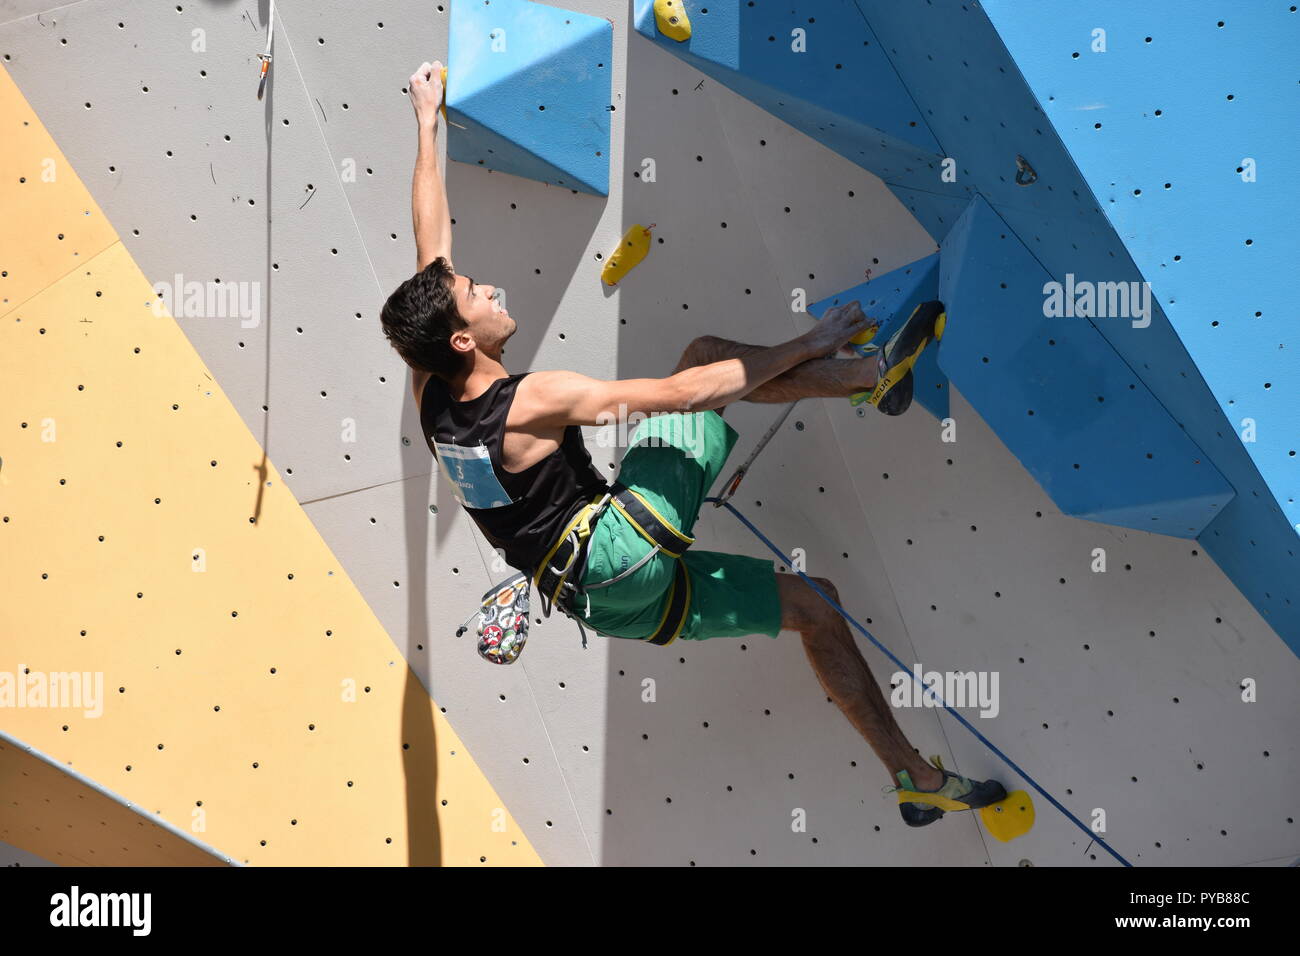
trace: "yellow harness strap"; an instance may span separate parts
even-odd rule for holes
[[[692,593],[689,576],[681,556],[696,539],[677,530],[641,493],[616,482],[610,489],[579,509],[567,524],[534,573],[533,582],[546,602],[553,604],[557,601],[591,531],[592,521],[610,502],[645,540],[676,560],[675,574],[660,622],[654,633],[645,638],[648,642],[662,645],[670,643],[678,637],[684,625]],[[551,563],[567,542],[571,547],[566,556],[568,562],[564,568],[554,568]],[[553,579],[544,586],[542,581],[549,571]]]

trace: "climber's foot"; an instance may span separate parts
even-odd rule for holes
[[[884,414],[900,415],[910,407],[913,396],[912,368],[924,349],[938,334],[938,327],[945,316],[943,302],[930,301],[919,304],[906,321],[895,332],[878,353],[879,379],[866,401]]]
[[[930,791],[937,790],[945,783],[946,779],[942,770],[932,764],[918,758],[916,762],[905,768],[907,784],[907,789]],[[895,777],[899,777],[896,772]]]
[[[896,775],[900,785],[896,790],[899,796],[900,812],[908,826],[924,826],[937,820],[946,812],[981,808],[1005,799],[1008,794],[998,781],[979,781],[944,770],[939,757],[932,757],[931,761],[944,778],[940,786],[926,787],[915,784],[907,771],[900,771]],[[918,801],[908,797],[925,797]]]

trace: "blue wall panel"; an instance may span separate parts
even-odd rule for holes
[[[988,0],[984,7],[1122,242],[1190,356],[1188,364],[1151,337],[1131,335],[1121,347],[1147,376],[1168,383],[1166,401],[1209,452],[1242,496],[1202,538],[1207,550],[1290,643],[1300,649],[1300,563],[1295,531],[1300,529],[1300,346],[1294,330],[1296,308],[1287,288],[1300,242],[1295,237],[1295,217],[1300,208],[1299,85],[1300,14],[1293,3],[1265,0],[1230,5],[1204,0],[1170,3],[1081,2],[1041,17],[1032,3]],[[1246,419],[1254,422],[1254,441],[1240,441]],[[1256,181],[1243,180],[1247,158],[1255,161]],[[1205,380],[1206,392],[1184,387],[1194,377]]]

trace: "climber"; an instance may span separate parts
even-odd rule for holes
[[[968,779],[926,763],[906,739],[843,618],[796,574],[776,573],[770,560],[690,548],[698,511],[739,436],[720,414],[730,401],[787,402],[806,397],[846,397],[887,380],[896,363],[916,359],[898,344],[925,342],[909,321],[876,358],[830,358],[869,323],[857,302],[830,310],[813,329],[777,346],[753,346],[705,335],[691,341],[668,377],[604,381],[561,369],[509,374],[501,357],[518,324],[495,295],[495,288],[455,271],[451,258],[450,216],[435,143],[442,92],[441,63],[425,63],[411,76],[409,89],[420,136],[411,198],[419,269],[390,295],[380,314],[384,333],[412,370],[412,389],[427,443],[465,509],[508,565],[528,573],[548,613],[548,602],[601,635],[656,643],[798,631],[813,670],[825,691],[867,741],[898,785],[898,793],[932,794],[933,803],[899,801],[908,825],[928,825],[949,810],[980,807],[1006,796],[1000,784]],[[579,426],[604,425],[636,410],[648,416],[640,425],[612,486],[593,466]],[[813,578],[833,598],[838,594],[829,579]]]

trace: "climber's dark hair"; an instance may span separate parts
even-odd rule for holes
[[[469,327],[457,308],[453,283],[455,275],[450,263],[445,257],[438,257],[422,270],[402,283],[389,297],[382,308],[380,317],[383,330],[390,343],[408,364],[415,368],[448,380],[460,370],[464,360],[450,345],[449,339],[456,332]]]

